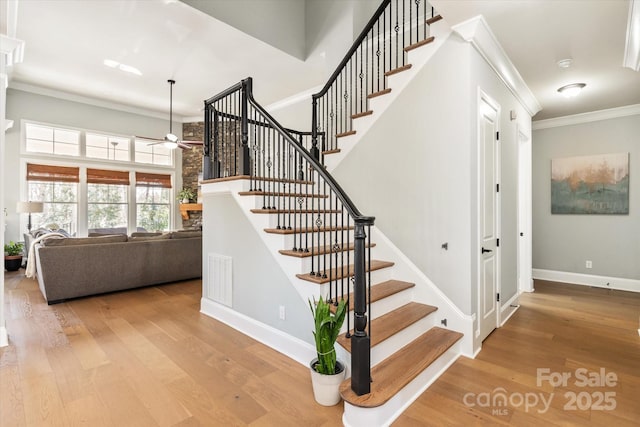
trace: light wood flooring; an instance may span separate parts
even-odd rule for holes
[[[200,280],[81,299],[47,307],[34,281],[24,278],[21,273],[5,273],[5,285],[7,326],[11,345],[0,350],[0,426],[247,426],[341,426],[342,405],[328,408],[317,405],[313,399],[307,368],[206,316],[199,314]],[[640,419],[640,294],[620,292],[537,281],[535,293],[522,295],[521,307],[503,328],[497,329],[485,342],[476,360],[461,358],[395,422],[393,426],[495,425],[636,425]],[[494,408],[478,405],[471,407],[464,405],[465,394],[490,393],[501,386],[508,395],[534,393],[554,394],[549,411],[539,414],[540,404],[526,412],[524,406],[500,408],[503,412],[491,414]],[[550,368],[550,372],[571,373],[582,367],[594,372],[602,367],[618,376],[616,387],[578,388],[571,378],[567,387],[552,388],[548,383],[536,386],[536,368]],[[566,411],[564,392],[582,392],[615,392],[615,411]]]

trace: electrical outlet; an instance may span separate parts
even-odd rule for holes
[[[285,306],[281,306],[283,305],[279,306],[279,316],[280,320],[285,320],[286,318]]]
[[[586,263],[586,267],[587,269],[591,269],[592,267],[592,262],[591,260],[587,260]]]

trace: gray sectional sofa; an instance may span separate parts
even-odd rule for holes
[[[134,233],[131,237],[121,235],[81,238],[48,238],[35,245],[36,272],[41,292],[49,304],[61,302],[68,299],[189,279],[200,278],[202,274],[202,241],[201,232],[182,231],[156,235],[145,233]]]

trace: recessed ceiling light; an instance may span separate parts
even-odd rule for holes
[[[567,98],[571,98],[577,96],[582,90],[586,85],[585,83],[575,83],[567,85],[566,85],[558,89],[557,91]]]
[[[103,62],[104,65],[109,67],[112,68],[117,68],[122,71],[140,76],[142,76],[142,73],[136,68],[132,66],[120,63],[118,61],[107,59],[106,58]]]
[[[570,58],[566,58],[568,59],[563,59],[558,61],[557,64],[559,68],[565,69],[570,67],[572,63],[572,59]]]

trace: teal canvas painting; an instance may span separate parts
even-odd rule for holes
[[[551,159],[551,214],[613,214],[620,215],[629,214],[629,153],[599,155]]]

